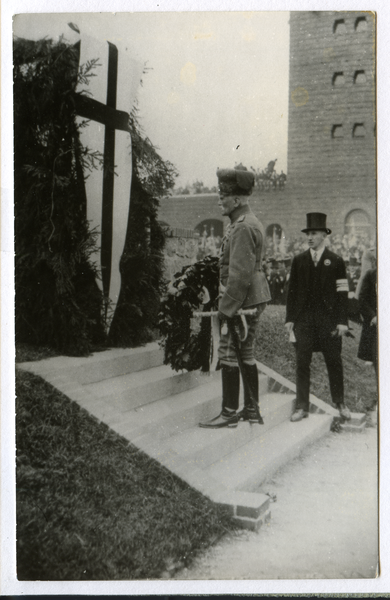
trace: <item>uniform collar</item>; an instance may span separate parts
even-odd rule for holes
[[[240,206],[233,210],[229,217],[232,224],[237,221],[238,218],[243,215],[251,212],[249,205],[242,205],[244,206]]]

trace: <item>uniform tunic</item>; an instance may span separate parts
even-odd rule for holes
[[[230,216],[231,223],[221,245],[220,256],[220,292],[219,311],[231,319],[241,308],[257,307],[256,315],[246,317],[248,326],[248,336],[241,346],[241,352],[244,362],[254,363],[253,349],[256,327],[261,313],[271,298],[268,284],[265,274],[262,269],[262,258],[264,234],[263,226],[253,213],[248,205],[237,207]],[[230,334],[220,335],[219,358],[222,363],[236,365],[237,361]]]

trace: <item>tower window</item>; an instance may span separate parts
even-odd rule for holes
[[[364,70],[357,70],[359,71],[355,71],[354,75],[354,79],[353,79],[355,84],[362,84],[366,82],[367,78]]]
[[[366,17],[358,17],[355,22],[355,31],[359,32],[368,30],[367,29],[367,22]]]
[[[332,79],[332,84],[334,87],[344,85],[345,83],[345,77],[343,72],[335,72]]]
[[[344,134],[343,132],[343,128],[342,124],[337,124],[332,126],[332,138],[343,138]]]
[[[363,123],[355,123],[353,129],[353,136],[354,138],[359,137],[365,137],[366,133],[365,128]]]
[[[346,33],[346,28],[344,19],[339,19],[335,21],[333,27],[333,33],[336,34],[342,34]]]

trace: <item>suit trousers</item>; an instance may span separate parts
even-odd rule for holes
[[[301,408],[306,411],[309,411],[310,378],[310,368],[313,351],[322,351],[326,363],[329,379],[331,397],[334,404],[338,405],[344,402],[343,368],[341,355],[342,343],[342,338],[339,336],[331,336],[332,331],[323,327],[323,320],[311,318],[305,321],[296,323],[294,329],[296,340],[295,346],[296,352],[296,385],[297,389],[296,402],[296,409]]]

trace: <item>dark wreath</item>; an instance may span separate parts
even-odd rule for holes
[[[200,369],[205,372],[209,371],[212,350],[211,331],[211,320],[207,318],[201,319],[193,317],[194,311],[206,311],[215,310],[218,296],[219,274],[219,263],[218,258],[209,256],[194,264],[186,267],[176,274],[168,286],[166,295],[162,301],[159,317],[159,325],[162,336],[161,345],[164,349],[164,364],[169,364],[176,371],[185,369],[189,371]]]

